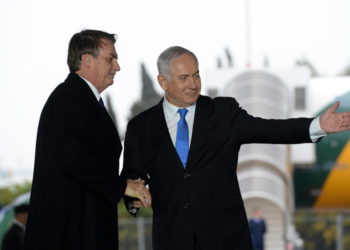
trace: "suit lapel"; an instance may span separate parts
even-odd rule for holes
[[[207,131],[208,127],[208,118],[211,112],[211,108],[208,108],[209,103],[208,100],[200,96],[197,102],[192,133],[192,137],[186,167],[187,171],[191,170],[202,156],[201,154],[201,150],[205,141]],[[167,152],[169,152],[169,157],[171,157],[181,169],[184,169],[182,163],[172,142],[166,122],[164,114],[163,105],[163,99],[155,108],[154,131],[156,131],[158,139],[164,142]]]
[[[186,168],[188,170],[194,169],[193,168],[197,162],[201,157],[201,150],[203,147],[207,132],[208,120],[208,115],[209,117],[211,111],[208,107],[209,102],[208,101],[208,100],[200,96],[200,97],[197,102],[192,133],[191,145],[190,146],[187,163]]]

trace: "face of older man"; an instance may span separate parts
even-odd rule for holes
[[[107,39],[101,39],[101,43],[98,56],[91,58],[91,66],[90,71],[91,81],[100,93],[109,86],[113,84],[115,73],[121,69],[118,63],[118,57],[113,42]]]
[[[158,80],[161,86],[166,93],[166,97],[169,102],[177,107],[182,108],[190,106],[196,102],[200,94],[201,86],[201,81],[197,62],[193,56],[189,54],[183,54],[175,58],[170,61],[169,70],[170,79],[166,79],[164,76],[160,75],[158,76]]]

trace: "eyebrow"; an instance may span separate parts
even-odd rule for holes
[[[182,77],[195,76],[193,75],[199,74],[199,70],[194,73],[192,74],[182,74],[178,75],[179,78]]]
[[[189,75],[193,76],[197,74],[199,74],[199,70],[197,71],[192,74],[184,74],[182,75],[191,76]]]

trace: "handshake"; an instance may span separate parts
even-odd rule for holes
[[[151,202],[152,198],[148,188],[146,188],[144,180],[138,179],[134,180],[128,179],[127,182],[127,186],[124,194],[127,196],[136,198],[140,199],[132,202],[133,208],[149,207],[151,206]]]

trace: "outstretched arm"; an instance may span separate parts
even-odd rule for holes
[[[338,101],[323,113],[320,118],[320,125],[322,129],[323,130],[328,134],[340,132],[345,131],[350,129],[350,112],[336,112],[340,105],[340,102]]]

